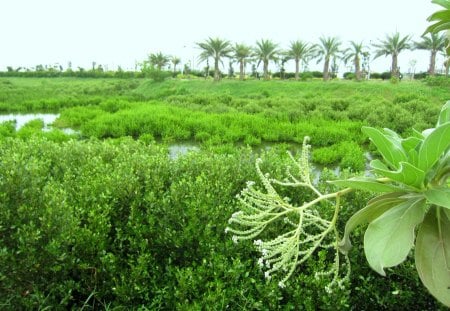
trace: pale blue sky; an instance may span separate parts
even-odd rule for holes
[[[428,24],[426,18],[440,7],[427,0],[324,0],[320,1],[290,0],[269,1],[265,0],[124,0],[1,0],[0,7],[2,14],[0,21],[0,70],[5,70],[7,66],[23,66],[32,67],[38,64],[52,64],[59,63],[65,68],[70,60],[74,68],[78,66],[89,68],[94,61],[114,69],[117,65],[132,69],[135,63],[143,60],[149,53],[160,52],[181,57],[183,62],[193,61],[197,64],[198,51],[194,44],[209,37],[220,37],[235,42],[242,42],[251,45],[261,38],[273,40],[286,49],[291,41],[299,39],[314,43],[322,36],[338,36],[345,45],[349,40],[363,41],[368,44],[396,31],[404,35],[412,35],[417,41]],[[426,71],[428,64],[428,53],[419,51],[400,53],[400,68],[405,72],[411,60],[417,60],[416,71]],[[372,69],[376,71],[388,71],[391,59],[382,57],[372,62]],[[308,68],[321,70],[322,65],[312,61]],[[442,56],[437,65],[442,67]]]

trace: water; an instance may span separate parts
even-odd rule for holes
[[[59,117],[59,114],[49,114],[39,113],[37,114],[14,114],[0,115],[0,123],[6,122],[9,121],[14,121],[16,130],[18,130],[24,126],[27,123],[33,120],[40,119],[44,122],[44,126],[43,130],[48,132],[51,128],[51,124]]]
[[[176,159],[183,155],[184,155],[191,151],[199,151],[200,149],[198,144],[191,142],[193,143],[182,143],[172,144],[168,147],[169,151],[169,158],[172,159]]]

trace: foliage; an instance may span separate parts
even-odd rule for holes
[[[350,41],[350,47],[343,51],[344,54],[343,59],[346,64],[349,60],[351,60],[355,69],[354,75],[357,81],[361,80],[362,76],[361,75],[361,56],[368,52],[365,51],[366,48],[362,42],[360,42]]]
[[[303,61],[306,65],[313,56],[315,52],[316,47],[309,44],[300,40],[290,42],[290,46],[286,54],[288,60],[295,60],[295,79],[298,80],[299,76],[300,62]]]
[[[344,189],[336,192],[322,193],[312,181],[309,163],[309,146],[305,138],[300,159],[296,159],[291,155],[292,164],[287,167],[285,179],[273,178],[261,171],[261,160],[256,161],[256,170],[265,190],[256,189],[251,181],[238,197],[242,210],[233,214],[229,221],[230,226],[226,231],[233,233],[233,242],[253,240],[261,254],[258,263],[266,270],[265,277],[270,278],[272,274],[281,274],[278,285],[283,288],[296,268],[321,249],[332,251],[334,260],[330,267],[317,275],[330,276],[331,280],[326,289],[330,292],[334,286],[342,289],[349,278],[350,262],[347,256],[351,247],[350,234],[358,225],[368,224],[364,237],[364,251],[370,267],[385,277],[385,268],[396,266],[405,261],[414,245],[416,267],[421,280],[431,294],[446,306],[450,306],[448,291],[450,276],[448,266],[450,242],[450,144],[450,100],[442,108],[435,128],[419,132],[405,139],[390,129],[381,130],[363,126],[363,131],[377,148],[383,160],[377,159],[371,162],[372,171],[375,177],[356,177],[331,182]],[[337,222],[341,206],[341,197],[356,189],[379,194],[348,219],[343,236],[339,234]],[[289,197],[284,197],[276,190],[276,186],[306,188],[313,196],[307,201],[295,202]],[[255,239],[274,224],[281,221],[285,223],[282,231],[275,231],[263,240]],[[335,200],[334,213],[327,213],[325,202]],[[415,239],[416,226],[420,228]]]
[[[244,80],[245,70],[245,68],[247,64],[247,62],[251,60],[252,53],[252,49],[251,47],[244,44],[240,44],[236,43],[233,47],[233,59],[237,61],[239,63],[240,79],[240,80]]]
[[[268,66],[270,61],[277,62],[279,57],[280,50],[278,49],[278,45],[272,41],[267,39],[262,39],[256,42],[256,46],[254,50],[254,55],[258,61],[263,63],[263,69],[264,79],[267,80],[269,79],[269,75]]]
[[[340,51],[340,47],[341,43],[339,39],[335,37],[320,37],[319,39],[320,43],[317,48],[317,52],[318,62],[324,60],[323,75],[323,80],[325,81],[329,80],[330,76],[329,72],[330,68],[330,62],[332,58],[338,56]]]
[[[376,49],[376,53],[375,54],[374,59],[383,56],[387,56],[391,55],[392,60],[391,69],[391,76],[399,77],[400,73],[398,67],[398,56],[402,51],[410,49],[411,47],[410,41],[411,39],[409,35],[401,37],[399,31],[391,35],[386,35],[385,39],[373,44]]]
[[[230,55],[232,51],[231,44],[229,41],[218,38],[209,38],[203,42],[197,43],[195,44],[203,51],[198,58],[202,61],[206,61],[210,58],[212,58],[214,62],[214,80],[217,81],[220,79],[219,63],[222,62],[222,58]]]
[[[148,62],[159,71],[160,71],[166,66],[167,66],[170,60],[170,57],[166,55],[165,55],[161,52],[157,52],[159,53],[153,53],[149,55],[149,57]]]
[[[349,287],[328,294],[323,290],[329,280],[314,277],[328,266],[328,254],[320,251],[303,264],[304,275],[288,280],[283,290],[272,283],[264,283],[258,266],[254,262],[255,250],[243,243],[235,246],[224,234],[226,220],[237,207],[234,197],[244,186],[246,180],[258,180],[253,165],[258,154],[263,160],[261,170],[273,172],[273,178],[283,179],[281,169],[291,161],[279,156],[289,150],[295,154],[304,135],[311,134],[315,156],[355,170],[361,169],[367,142],[358,131],[362,124],[374,125],[381,121],[404,130],[416,122],[421,130],[434,121],[430,118],[438,112],[442,98],[448,96],[448,89],[410,82],[394,86],[380,82],[358,84],[342,81],[324,84],[319,81],[301,82],[273,81],[224,81],[220,84],[193,79],[189,81],[169,80],[159,83],[143,80],[53,78],[1,78],[0,83],[0,107],[5,111],[58,111],[62,114],[54,126],[90,129],[85,133],[114,133],[116,140],[68,136],[57,130],[42,133],[40,122],[34,122],[21,131],[15,131],[12,122],[0,124],[0,298],[0,309],[154,309],[200,309],[206,305],[213,309],[234,309],[311,310],[322,309],[347,310],[353,306],[383,309],[414,304],[419,309],[439,309],[421,285],[413,266],[405,263],[382,283],[365,263],[363,252],[351,252],[349,256],[354,272],[348,281]],[[167,146],[154,141],[173,141],[188,137],[202,142],[200,150],[171,160]],[[342,206],[341,217],[349,216],[371,195],[358,192],[341,199]],[[335,179],[333,172],[325,171],[313,175],[322,193],[333,187],[321,181]],[[307,202],[312,196],[308,193],[299,193],[294,189],[283,189],[283,196],[293,197],[293,202]],[[250,151],[243,143],[262,144]],[[362,239],[361,231],[356,230],[352,239]],[[367,120],[367,110],[378,107]],[[281,223],[273,232],[282,230],[286,224]],[[136,141],[122,135],[140,137]],[[338,219],[339,229],[343,229],[343,222]],[[329,209],[324,215],[332,217]]]
[[[431,55],[430,58],[430,64],[428,72],[430,75],[434,75],[435,69],[436,56],[438,52],[443,52],[447,44],[446,41],[447,39],[445,35],[440,35],[436,33],[431,33],[429,37],[427,36],[422,36],[422,41],[416,42],[414,44],[414,48],[424,50],[429,50]]]
[[[404,266],[396,276],[383,283],[379,282],[365,265],[357,265],[359,277],[351,278],[352,289],[327,294],[323,289],[327,280],[314,278],[314,274],[323,270],[328,259],[324,252],[304,263],[305,275],[289,280],[284,290],[271,283],[263,283],[259,268],[253,261],[254,251],[247,245],[234,245],[224,234],[226,220],[235,208],[235,196],[248,180],[255,180],[254,155],[245,148],[220,154],[202,150],[176,159],[170,159],[166,148],[154,144],[125,138],[104,141],[90,140],[55,143],[39,137],[32,137],[28,140],[8,139],[0,144],[0,194],[1,198],[0,221],[0,308],[10,310],[37,309],[116,309],[139,310],[145,309],[178,310],[201,309],[207,306],[212,309],[251,310],[312,310],[323,309],[344,310],[371,301],[370,307],[382,309],[397,306],[413,305],[421,309],[439,309],[433,300],[418,286],[412,266]],[[281,149],[261,153],[265,170],[273,171],[276,176],[282,173],[276,169],[287,164],[280,156]],[[362,195],[348,197],[344,204],[350,207],[360,204]],[[352,261],[363,262],[363,256],[355,252],[349,256]],[[300,193],[295,199],[306,201],[309,197]]]

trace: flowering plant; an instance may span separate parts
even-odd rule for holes
[[[368,224],[364,237],[364,249],[367,260],[372,269],[384,276],[384,268],[396,266],[404,261],[414,246],[415,264],[421,280],[433,296],[446,305],[450,307],[450,100],[442,108],[435,128],[426,130],[421,133],[415,131],[413,136],[405,138],[388,129],[379,130],[371,127],[363,127],[363,131],[373,143],[382,157],[370,163],[374,177],[359,177],[329,182],[343,189],[333,193],[321,193],[312,181],[310,171],[308,137],[304,141],[301,156],[297,160],[289,153],[295,171],[288,167],[285,180],[273,179],[261,170],[261,160],[256,161],[256,169],[265,191],[257,188],[253,182],[248,182],[246,187],[238,197],[242,210],[233,214],[229,221],[230,226],[225,231],[233,233],[233,241],[252,240],[262,254],[257,263],[265,270],[265,277],[270,279],[273,274],[281,275],[278,285],[283,287],[299,265],[303,263],[320,249],[333,250],[335,259],[329,270],[321,272],[317,276],[331,275],[331,280],[325,289],[330,292],[334,286],[343,287],[350,274],[350,264],[347,254],[351,248],[350,233],[359,225]],[[341,206],[340,199],[356,189],[379,194],[347,220],[342,238],[336,226]],[[276,185],[286,187],[304,188],[311,192],[315,198],[298,206],[286,197],[282,197],[276,189]],[[271,239],[255,239],[279,219],[285,223],[284,230]],[[335,210],[330,220],[321,216],[320,209],[331,200]]]

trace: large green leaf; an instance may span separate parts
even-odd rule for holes
[[[444,187],[431,188],[424,192],[424,194],[427,200],[431,203],[445,208],[450,209],[450,188],[446,187],[442,186]]]
[[[409,152],[410,150],[414,150],[423,140],[416,137],[409,137],[407,138],[402,140],[402,145],[406,152]]]
[[[377,218],[389,209],[406,200],[400,198],[405,192],[395,192],[381,195],[369,201],[367,206],[357,212],[350,217],[345,226],[345,230],[344,235],[342,239],[339,244],[339,248],[342,253],[346,254],[351,249],[352,245],[350,239],[350,234],[357,226],[365,224],[370,222]]]
[[[407,162],[400,162],[398,171],[390,171],[385,169],[381,163],[375,160],[370,163],[375,172],[391,179],[402,183],[418,189],[422,187],[423,182],[425,178],[425,175],[424,171]]]
[[[437,126],[439,126],[445,123],[450,122],[450,101],[447,101],[445,105],[442,107],[437,124]]]
[[[426,172],[433,166],[444,153],[450,145],[450,121],[438,127],[431,133],[425,138],[419,150],[418,161],[418,168]]]
[[[398,137],[394,137],[391,133],[387,134],[387,135],[376,129],[371,127],[363,127],[362,130],[364,134],[366,134],[375,145],[387,163],[392,167],[398,169],[400,162],[406,162],[407,158],[406,154],[402,146],[401,141]]]
[[[433,296],[446,306],[450,307],[450,220],[447,213],[442,213],[442,209],[436,208],[432,208],[426,217],[418,232],[417,237],[415,251],[415,262],[417,270],[421,280],[425,286]]]
[[[378,181],[374,178],[362,177],[356,177],[345,180],[341,180],[329,181],[329,183],[337,185],[341,187],[349,187],[355,189],[366,191],[381,193],[387,192],[400,191],[401,188],[388,184],[382,183]]]
[[[381,275],[385,276],[384,268],[395,266],[404,261],[406,258],[414,243],[415,232],[415,227],[422,222],[425,214],[425,200],[415,198],[398,204],[387,211],[370,223],[365,233],[364,240],[364,246],[366,257],[370,266]]]
[[[450,1],[448,0],[432,0],[431,2],[435,4],[437,4],[447,9],[450,9]]]

